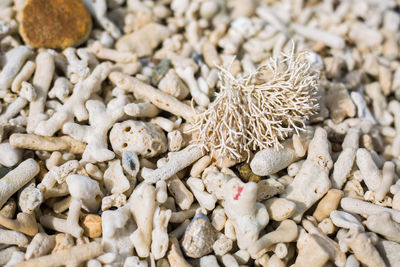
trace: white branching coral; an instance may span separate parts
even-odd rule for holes
[[[305,121],[316,112],[318,107],[316,95],[318,84],[319,73],[315,70],[307,59],[307,52],[295,54],[293,50],[289,54],[284,54],[279,58],[271,58],[268,63],[259,67],[255,73],[235,77],[227,70],[220,67],[219,78],[219,86],[220,90],[215,99],[210,105],[208,109],[199,115],[198,119],[190,131],[193,132],[194,139],[191,144],[197,144],[218,157],[226,157],[238,161],[249,158],[250,152],[271,147],[278,149],[283,146],[279,143],[294,132],[297,133],[305,128]]]

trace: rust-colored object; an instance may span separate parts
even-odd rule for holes
[[[61,49],[72,46],[76,46],[84,42],[89,35],[92,25],[91,17],[81,0],[28,0],[22,11],[20,25],[20,33],[26,43],[38,48],[38,47]]]

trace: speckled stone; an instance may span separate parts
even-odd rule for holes
[[[186,229],[182,243],[182,247],[184,252],[186,256],[193,258],[199,258],[212,252],[214,243],[217,238],[217,233],[211,224],[207,216],[201,213],[197,213],[194,217],[191,222]]]
[[[26,43],[34,47],[55,48],[63,49],[72,46],[76,46],[82,43],[88,38],[92,25],[91,17],[81,0],[28,0],[21,14],[20,29],[20,33]]]
[[[239,173],[241,179],[245,182],[259,182],[260,180],[260,176],[257,175],[252,172],[249,164],[247,163],[243,163],[236,166],[236,167]]]

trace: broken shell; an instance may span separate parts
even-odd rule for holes
[[[140,164],[139,159],[135,152],[124,150],[122,154],[122,166],[125,172],[129,175],[134,178],[136,178],[137,174],[138,173],[140,168]]]

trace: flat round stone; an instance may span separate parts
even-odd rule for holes
[[[28,0],[22,11],[20,25],[20,33],[26,43],[34,47],[55,48],[63,49],[67,47],[76,46],[84,42],[89,35],[92,25],[91,17],[81,0]]]

